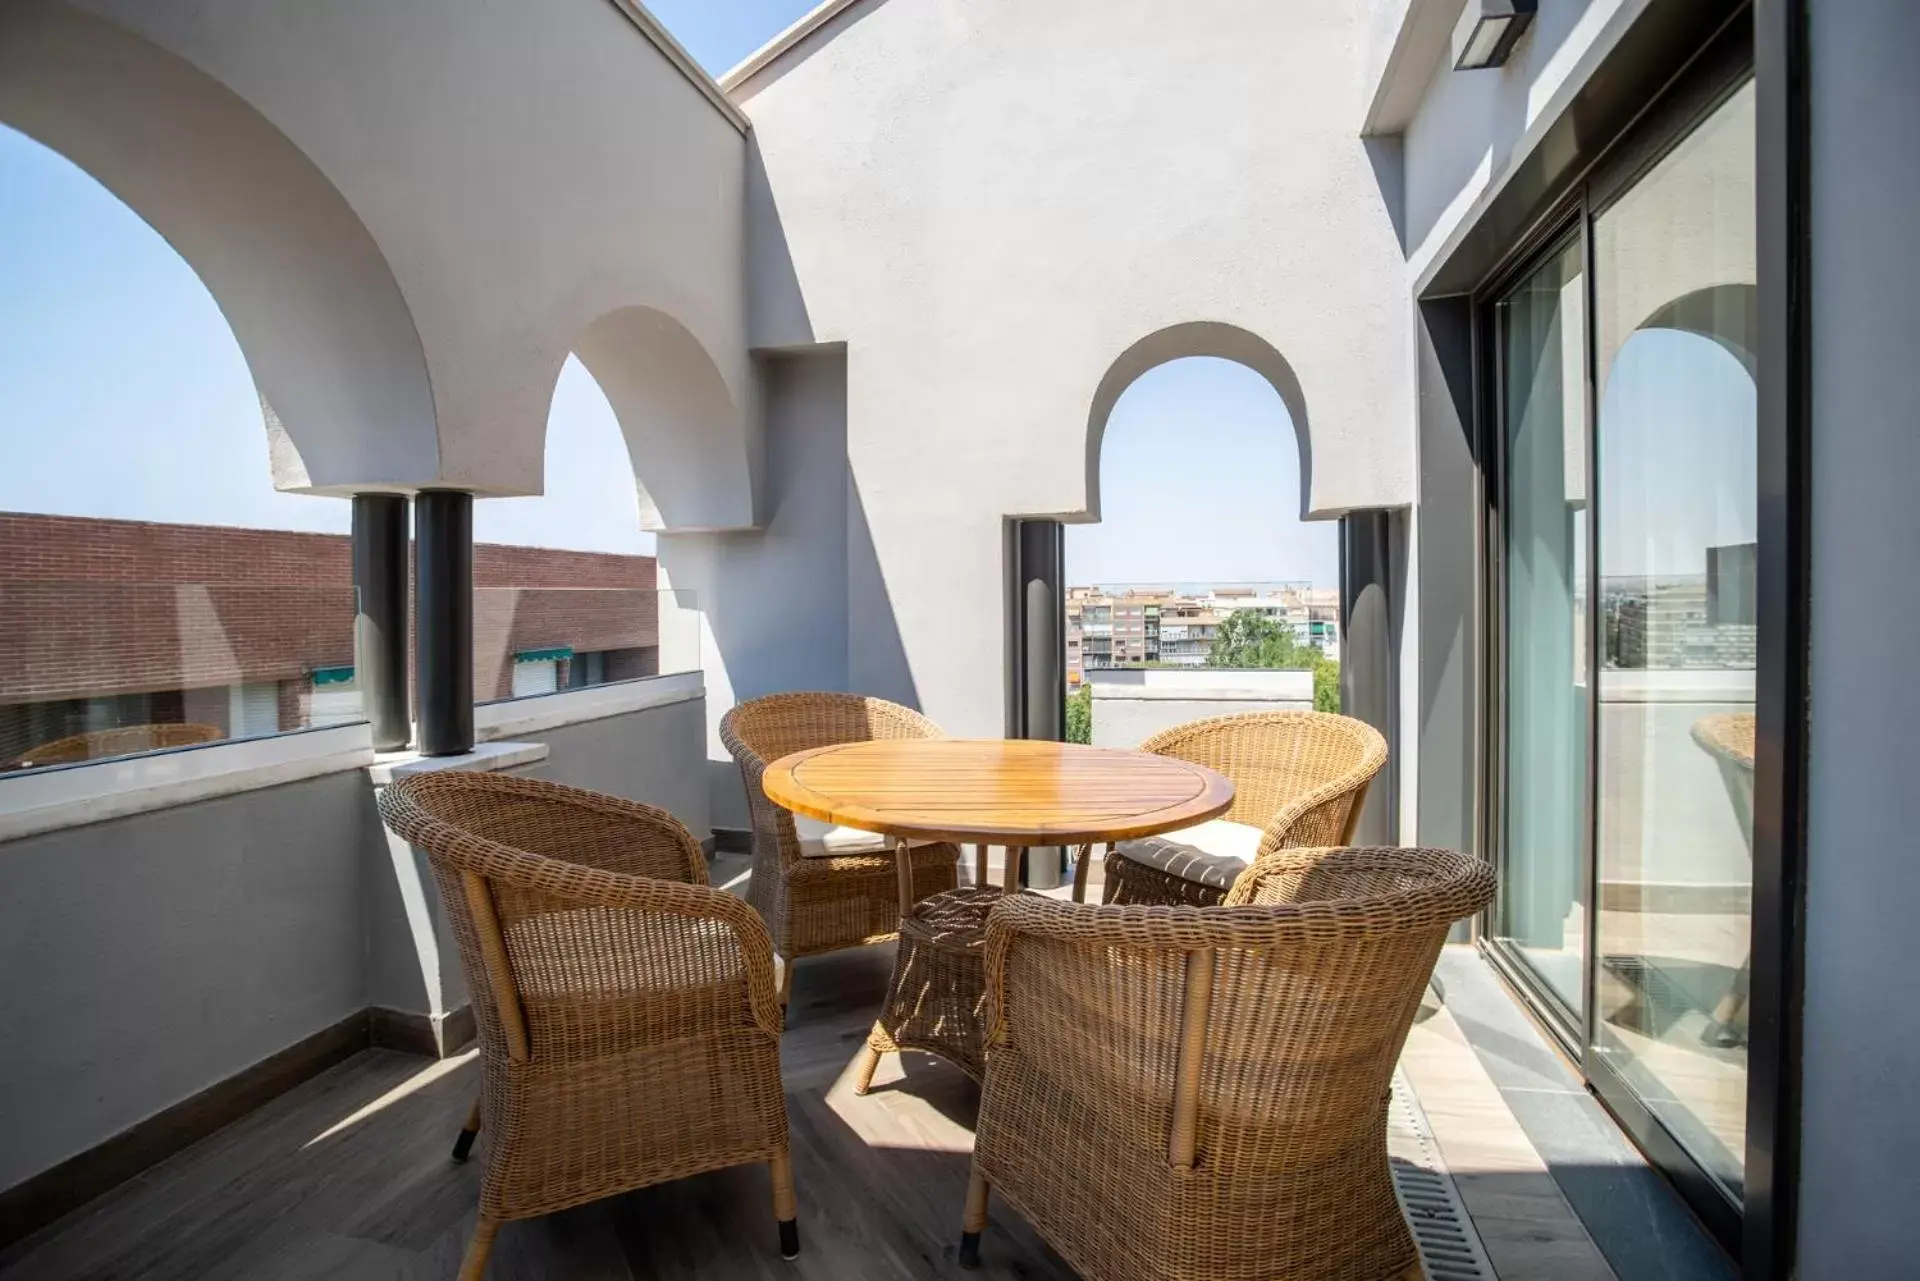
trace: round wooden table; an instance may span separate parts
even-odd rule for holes
[[[984,1072],[984,940],[988,914],[1004,892],[986,885],[986,847],[993,843],[1008,847],[1004,894],[1018,890],[1019,851],[1035,846],[1082,845],[1075,873],[1075,898],[1083,898],[1091,845],[1151,835],[1217,817],[1228,809],[1235,793],[1230,780],[1208,768],[1149,754],[1038,741],[924,739],[869,741],[807,750],[781,758],[767,767],[762,784],[768,797],[792,813],[893,837],[900,898],[899,946],[889,990],[852,1085],[856,1093],[866,1093],[882,1054],[912,1049],[938,1054],[980,1081]],[[914,901],[909,841],[976,843],[976,883]]]
[[[785,809],[817,820],[891,836],[895,841],[903,916],[911,907],[911,866],[905,851],[909,840],[978,844],[977,880],[983,883],[985,846],[1007,846],[1006,889],[1016,888],[1018,850],[1038,846],[1099,844],[1157,834],[1217,817],[1230,807],[1235,792],[1229,779],[1205,767],[1151,754],[1031,740],[876,740],[817,748],[784,756],[766,768],[763,785],[767,796]],[[1076,861],[1076,898],[1084,891],[1086,857]]]

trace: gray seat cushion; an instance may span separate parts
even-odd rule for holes
[[[1190,881],[1225,891],[1253,860],[1264,833],[1262,828],[1221,819],[1216,819],[1155,836],[1119,842],[1115,851],[1132,862]]]

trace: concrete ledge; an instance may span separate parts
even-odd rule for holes
[[[425,756],[412,751],[383,754],[376,757],[367,770],[375,787],[384,787],[400,777],[451,770],[489,772],[509,769],[546,760],[550,753],[548,746],[542,742],[481,742],[470,752],[454,756]]]
[[[655,707],[704,698],[704,674],[694,671],[661,675],[544,695],[477,705],[474,712],[476,735],[482,740],[525,737],[549,729],[635,712]]]
[[[1196,688],[1092,685],[1095,701],[1140,701],[1223,702],[1271,704],[1273,710],[1312,710],[1312,692],[1310,679],[1305,694],[1277,692],[1270,688],[1230,686]]]
[[[358,723],[146,753],[120,758],[0,776],[0,841],[112,819],[364,767],[374,760],[368,725]]]

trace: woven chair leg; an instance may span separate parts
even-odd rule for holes
[[[495,1238],[501,1225],[499,1221],[481,1217],[477,1222],[459,1273],[459,1281],[481,1281],[486,1271]]]
[[[858,1096],[865,1096],[870,1090],[874,1074],[881,1060],[882,1051],[870,1042],[863,1048],[853,1084],[853,1092]]]
[[[476,1096],[465,1122],[457,1137],[451,1155],[453,1161],[463,1163],[467,1161],[473,1144],[481,1126],[481,1106],[479,1097]]]
[[[797,1214],[790,1155],[786,1149],[782,1149],[768,1164],[771,1179],[773,1207],[778,1227],[781,1258],[790,1260],[797,1257],[800,1249],[797,1227]]]
[[[968,1271],[979,1268],[979,1239],[987,1224],[988,1184],[976,1163],[971,1173],[963,1220],[963,1230],[958,1257],[959,1266]]]

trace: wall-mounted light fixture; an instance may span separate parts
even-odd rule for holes
[[[1454,31],[1452,46],[1455,70],[1472,70],[1499,67],[1506,62],[1514,46],[1534,18],[1538,0],[1468,0]]]

